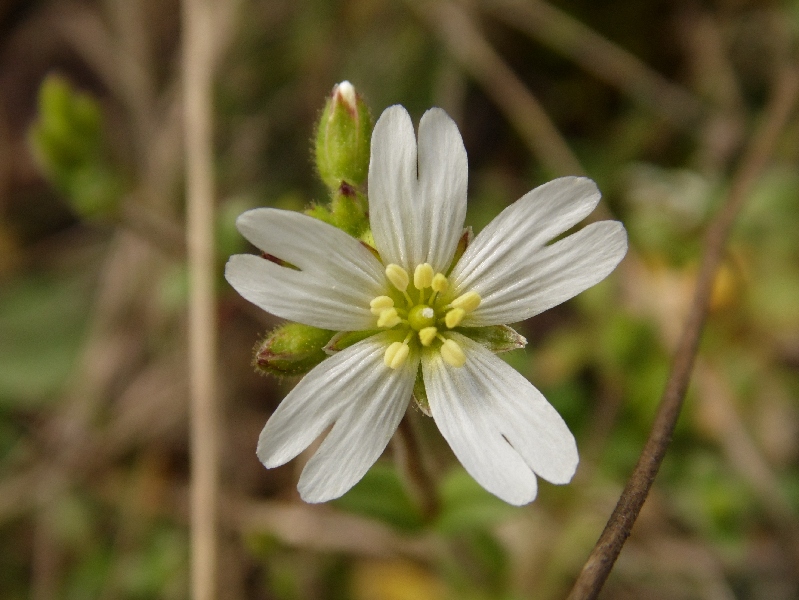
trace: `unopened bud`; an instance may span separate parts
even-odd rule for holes
[[[373,123],[367,106],[347,80],[334,87],[331,97],[327,101],[318,125],[316,139],[316,164],[321,178],[331,191],[336,192],[343,182],[356,187],[365,182],[367,176],[370,153],[370,140]]]
[[[281,376],[303,375],[309,371],[329,355],[323,350],[333,336],[334,332],[296,323],[288,323],[277,328],[271,332],[256,346],[254,355],[253,364],[258,371]]]

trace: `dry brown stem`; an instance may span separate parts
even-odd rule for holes
[[[573,600],[593,599],[598,596],[627,538],[644,503],[664,457],[683,404],[698,349],[701,334],[708,312],[709,303],[716,273],[723,257],[725,245],[735,220],[746,200],[753,185],[768,164],[780,135],[794,108],[799,90],[799,72],[792,67],[783,69],[776,82],[770,103],[766,108],[763,120],[753,136],[733,180],[725,203],[709,226],[706,236],[703,255],[690,312],[677,348],[672,366],[651,432],[637,464],[605,528],[578,577],[568,599]]]
[[[183,25],[184,125],[186,164],[187,224],[188,265],[190,277],[189,300],[189,345],[191,473],[191,589],[193,600],[213,600],[217,593],[217,541],[216,536],[218,481],[218,424],[216,358],[217,333],[214,282],[214,195],[212,143],[212,84],[215,38],[213,4],[203,0],[183,0]]]

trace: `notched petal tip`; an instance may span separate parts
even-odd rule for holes
[[[373,130],[372,146],[374,147],[376,142],[380,142],[384,136],[391,136],[393,128],[405,129],[409,128],[413,133],[413,124],[409,113],[402,105],[396,104],[385,109],[381,114],[377,121]]]

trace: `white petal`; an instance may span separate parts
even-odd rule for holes
[[[419,128],[417,180],[417,145],[411,120],[403,106],[392,106],[383,113],[375,126],[372,138],[369,182],[370,221],[377,248],[384,262],[399,264],[411,272],[417,265],[428,261],[436,271],[443,271],[448,267],[461,234],[465,217],[468,170],[466,152],[455,122],[442,109],[431,109],[422,117]]]
[[[562,177],[536,188],[500,213],[471,243],[450,275],[455,295],[474,290],[482,296],[481,306],[464,320],[465,326],[483,326],[512,323],[531,317],[568,299],[600,281],[610,273],[627,251],[626,232],[617,222],[606,222],[597,230],[574,236],[550,246],[546,244],[590,214],[601,196],[593,181],[580,177]],[[588,262],[591,273],[584,272],[578,267]],[[565,252],[570,256],[556,257],[557,252]],[[549,285],[558,285],[556,290],[547,289]],[[569,260],[577,260],[578,264],[567,264]],[[564,267],[561,272],[553,272],[557,267]]]
[[[284,267],[255,255],[238,255],[231,257],[226,267],[225,275],[228,281],[243,297],[276,316],[327,329],[346,330],[374,328],[375,320],[369,309],[369,301],[385,292],[385,278],[382,265],[360,242],[338,229],[311,217],[290,211],[262,208],[243,213],[237,221],[238,228],[245,237],[267,253],[299,267],[299,271]]]
[[[509,503],[519,505],[532,501],[537,494],[536,474],[554,483],[567,483],[574,474],[578,460],[575,440],[564,421],[538,390],[506,363],[478,344],[458,334],[451,334],[465,351],[467,361],[461,368],[446,365],[438,352],[425,352],[422,360],[423,374],[432,414],[440,430],[467,471],[487,490]]]
[[[567,300],[598,283],[610,274],[627,252],[627,234],[621,223],[614,221],[603,221],[590,224],[576,233],[543,248],[529,249],[527,257],[497,261],[494,271],[475,281],[473,290],[480,294],[482,300],[480,306],[463,320],[463,326],[484,326],[517,322],[538,314]]]
[[[383,354],[388,343],[384,333],[377,336],[351,373],[347,371],[347,365],[343,365],[329,375],[331,388],[325,388],[323,393],[326,398],[336,393],[347,398],[346,403],[334,426],[303,470],[298,485],[301,496],[307,503],[324,502],[341,496],[357,483],[380,456],[396,430],[408,406],[419,363],[418,356],[410,358],[401,368],[395,370],[383,365]]]
[[[496,218],[477,235],[451,273],[451,278],[456,285],[471,287],[477,279],[496,270],[497,265],[504,266],[506,262],[523,260],[530,251],[544,245],[579,222],[593,211],[601,196],[594,182],[588,178],[570,176],[553,180],[534,189],[501,212]]]
[[[388,342],[385,332],[363,340],[325,360],[304,377],[286,397],[270,418],[260,435],[257,450],[258,457],[266,467],[271,468],[284,464],[295,457],[306,448],[334,421],[350,423],[358,420],[358,414],[374,404],[387,409],[395,398],[405,396],[403,407],[407,406],[418,362],[408,361],[405,369],[393,370],[383,364],[383,355]],[[345,465],[336,465],[333,470],[344,469]],[[375,429],[376,423],[370,423]]]

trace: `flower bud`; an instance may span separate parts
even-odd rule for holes
[[[334,332],[296,323],[288,323],[277,328],[271,332],[260,342],[256,345],[254,354],[253,365],[258,371],[280,376],[302,375],[309,371],[329,355],[323,350],[333,336]]]
[[[370,140],[373,123],[366,105],[349,82],[345,81],[333,87],[332,94],[325,106],[317,128],[315,153],[317,169],[323,181],[331,191],[336,192],[343,182],[356,187],[364,183],[367,177],[370,154]]]

